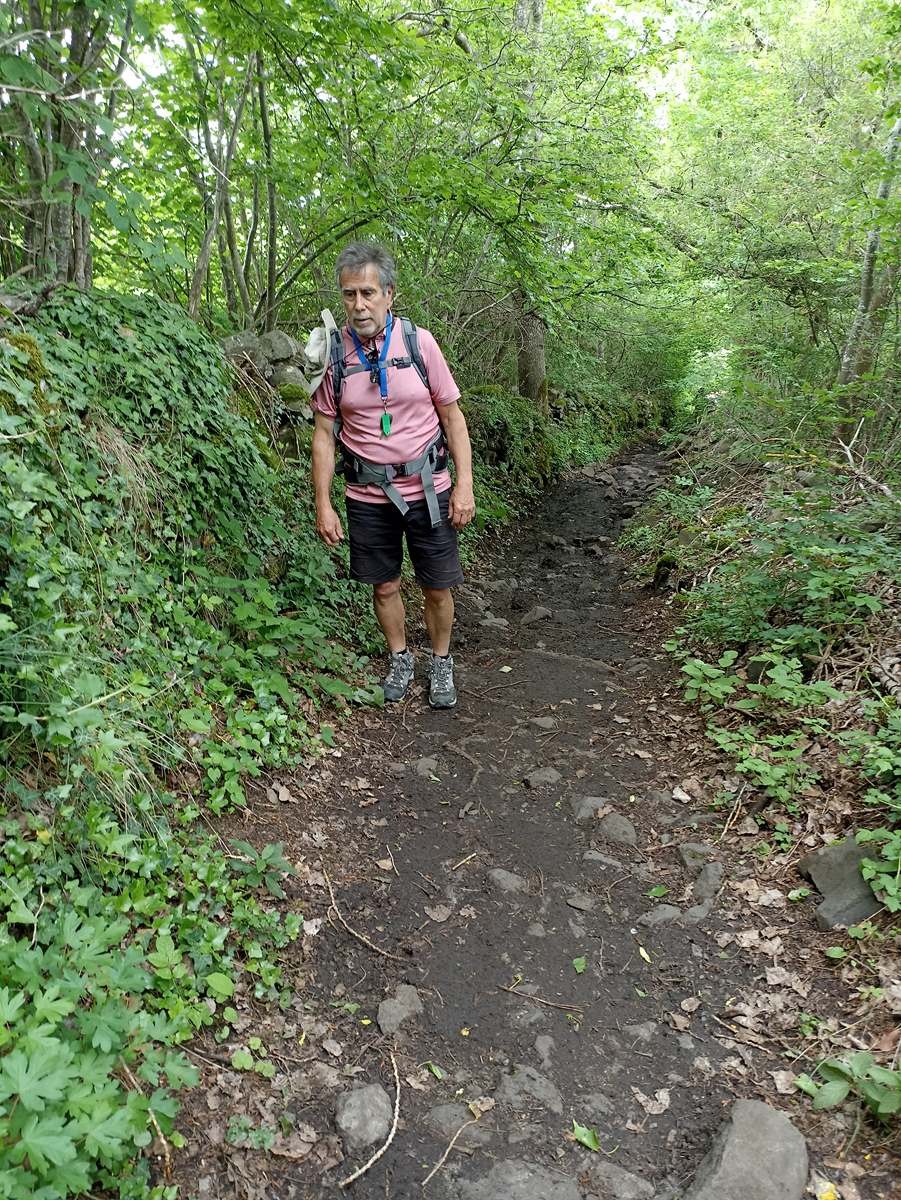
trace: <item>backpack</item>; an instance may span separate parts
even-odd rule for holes
[[[334,326],[329,330],[330,348],[330,361],[335,405],[340,419],[340,400],[344,379],[349,375],[368,370],[362,364],[346,365],[342,330]],[[428,373],[419,348],[417,327],[409,318],[401,316],[397,318],[401,326],[404,343],[407,353],[405,357],[389,359],[386,365],[398,368],[414,367],[425,387],[429,389]]]

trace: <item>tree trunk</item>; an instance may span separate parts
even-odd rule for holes
[[[273,167],[272,141],[262,56],[259,52],[257,56],[258,74],[258,94],[267,176],[267,267],[266,300],[263,316],[263,325],[265,332],[274,329],[277,313],[277,295],[276,291],[277,273],[277,225],[276,194]]]
[[[858,306],[842,352],[840,367],[836,379],[836,385],[847,385],[859,376],[858,364],[862,343],[870,337],[874,313],[874,282],[876,266],[880,245],[880,231],[876,228],[869,231],[863,261]],[[896,121],[886,146],[886,168],[877,191],[877,199],[883,206],[890,195],[895,161],[901,136],[901,116]]]

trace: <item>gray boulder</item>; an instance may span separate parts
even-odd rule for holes
[[[488,878],[495,890],[508,894],[521,893],[527,891],[527,882],[522,876],[501,868],[496,868],[488,871]]]
[[[388,1094],[379,1084],[374,1083],[340,1094],[336,1104],[336,1126],[348,1148],[353,1152],[384,1140],[391,1126],[393,1115],[393,1106]]]
[[[282,331],[278,330],[273,330],[261,335],[259,339],[260,349],[267,359],[273,363],[287,361],[299,354],[301,348],[298,342]]]
[[[715,852],[713,848],[705,844],[692,842],[688,842],[679,846],[678,852],[684,866],[689,873],[697,875],[708,860],[714,857]]]
[[[637,845],[637,834],[633,824],[628,818],[617,813],[613,812],[608,814],[601,820],[599,828],[602,836],[608,841],[618,844],[633,846]]]
[[[222,342],[222,348],[226,357],[234,359],[240,358],[245,356],[249,358],[258,366],[262,365],[266,357],[262,350],[259,337],[251,331],[243,331],[226,337]]]
[[[697,1171],[694,1179],[682,1200],[800,1200],[805,1191],[808,1175],[808,1158],[805,1140],[784,1114],[759,1101],[739,1100],[734,1104],[729,1120],[723,1125]]]
[[[815,851],[801,859],[798,865],[799,872],[811,880],[824,898],[817,910],[817,923],[821,929],[852,925],[868,919],[879,910],[880,905],[872,890],[860,873],[860,862],[872,853],[867,847],[860,845],[851,837]]]
[[[462,1126],[472,1119],[472,1113],[465,1105],[457,1103],[445,1103],[432,1108],[429,1113],[429,1124],[448,1141]],[[481,1123],[468,1125],[455,1144],[463,1150],[472,1149],[486,1144],[492,1140],[492,1131]]]
[[[533,789],[545,786],[551,786],[559,782],[562,778],[560,772],[551,767],[542,767],[533,771],[527,776],[525,781],[528,787]]]

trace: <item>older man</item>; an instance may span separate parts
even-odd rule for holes
[[[346,506],[352,577],[373,586],[373,605],[389,649],[389,667],[383,686],[386,701],[399,701],[406,695],[414,674],[414,657],[407,645],[405,614],[400,588],[404,537],[424,600],[425,621],[432,649],[428,695],[433,708],[453,708],[457,701],[450,644],[454,613],[452,586],[463,581],[456,532],[472,520],[475,511],[470,442],[465,419],[458,403],[460,393],[434,336],[391,312],[396,283],[395,263],[381,246],[353,242],[337,259],[336,273],[347,318],[346,327],[333,333],[329,368],[313,398],[315,417],[312,456],[318,534],[329,547],[344,537],[341,521],[330,500],[337,440],[340,471],[346,478]],[[447,467],[448,450],[455,464],[456,482],[453,487]]]

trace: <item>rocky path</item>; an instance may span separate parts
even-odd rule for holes
[[[805,1141],[775,1104],[791,1103],[796,1123],[807,1110],[774,1094],[767,1031],[743,1037],[731,1015],[767,992],[776,953],[772,914],[749,922],[726,885],[754,874],[720,840],[726,812],[701,811],[681,785],[701,768],[683,731],[693,720],[677,699],[673,667],[664,652],[661,602],[632,584],[612,547],[622,520],[660,480],[662,460],[646,451],[623,465],[563,484],[460,593],[456,652],[461,701],[453,715],[430,712],[420,685],[402,707],[360,717],[353,738],[319,772],[316,782],[286,781],[288,803],[261,796],[252,816],[255,840],[284,839],[301,871],[295,892],[309,923],[289,969],[295,994],[282,1013],[245,1005],[226,1050],[259,1038],[279,1072],[269,1084],[222,1070],[207,1079],[207,1107],[187,1157],[190,1194],[205,1196],[317,1197],[329,1195],[384,1142],[394,1124],[393,1052],[401,1084],[397,1130],[384,1156],[345,1191],[352,1196],[462,1200],[740,1200],[798,1200],[809,1182]],[[326,874],[344,922],[392,957],[372,951],[330,913]],[[459,1129],[479,1112],[426,1186],[420,1186]],[[757,938],[764,957],[742,952]]]

